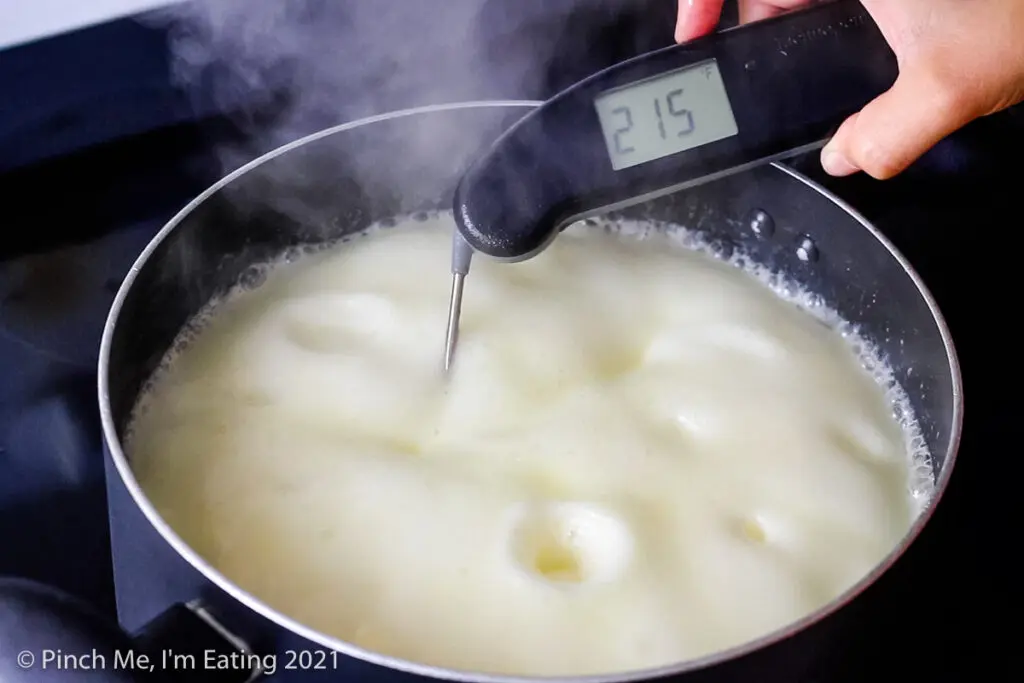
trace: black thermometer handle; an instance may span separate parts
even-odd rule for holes
[[[896,59],[879,30],[858,0],[833,0],[796,12],[740,27],[636,57],[598,73],[568,88],[525,116],[497,140],[467,171],[455,192],[455,215],[461,235],[474,250],[502,260],[523,260],[541,251],[567,223],[603,210],[625,206],[747,168],[821,146],[843,120],[890,87],[898,75]],[[617,98],[604,108],[604,126],[597,102]],[[635,162],[638,149],[647,160]]]

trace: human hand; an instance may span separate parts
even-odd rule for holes
[[[899,76],[893,87],[846,120],[822,151],[822,167],[833,176],[846,176],[861,170],[877,179],[887,179],[902,171],[942,139],[976,118],[992,114],[1024,101],[1024,0],[861,0],[898,58]],[[676,40],[682,43],[713,31],[717,23],[725,0],[679,0]],[[813,0],[739,0],[741,24],[766,18],[810,4]]]

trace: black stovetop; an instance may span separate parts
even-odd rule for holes
[[[78,594],[114,614],[95,374],[99,338],[108,305],[129,266],[163,222],[221,173],[211,149],[227,133],[222,121],[186,125],[127,140],[0,177],[3,234],[0,240],[0,574],[28,576]],[[833,671],[822,672],[821,683],[916,672],[915,679],[965,680],[1004,669],[1000,617],[1009,623],[1009,552],[1017,544],[1008,502],[1013,497],[1014,451],[1009,429],[1015,404],[1007,353],[1004,323],[1013,320],[1017,284],[1007,276],[1016,266],[1010,242],[1023,226],[1019,159],[1024,158],[1024,115],[1016,112],[982,120],[950,139],[903,176],[882,183],[863,178],[823,179],[812,156],[794,163],[858,208],[887,234],[921,274],[947,317],[961,359],[967,399],[964,437],[953,480],[931,523],[907,554],[862,597],[866,614],[847,648],[851,656]],[[564,81],[583,75],[569,68],[558,71]],[[605,63],[624,56],[613,51],[602,58]]]

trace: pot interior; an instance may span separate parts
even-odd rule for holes
[[[337,241],[383,219],[450,208],[455,184],[478,150],[526,112],[531,103],[477,103],[406,112],[333,129],[262,158],[226,178],[182,212],[151,245],[124,284],[106,331],[106,357],[101,356],[101,373],[106,373],[108,425],[122,441],[138,396],[186,324],[211,301],[241,283],[257,284],[261,265],[298,246]],[[781,166],[766,166],[618,212],[620,216],[681,225],[724,254],[740,252],[814,294],[878,348],[907,395],[931,457],[937,497],[949,476],[960,430],[960,382],[955,357],[946,329],[929,295],[910,268],[871,227],[821,189]],[[921,525],[916,525],[903,544],[909,542]],[[112,449],[115,460],[122,457],[116,444]]]

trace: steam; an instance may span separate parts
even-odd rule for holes
[[[173,79],[205,108],[227,114],[242,129],[244,141],[218,150],[225,173],[271,150],[332,126],[392,111],[435,104],[485,100],[541,99],[600,67],[656,46],[637,27],[650,27],[657,41],[670,42],[675,0],[195,0],[160,10],[148,19],[169,31]],[[390,127],[374,125],[372,133],[345,136],[332,151],[315,144],[259,168],[233,199],[236,205],[272,208],[323,234],[336,235],[345,225],[380,217],[382,187],[395,187],[403,210],[427,198],[405,196],[413,190],[426,194],[437,189],[423,177],[456,173],[472,155],[526,110],[506,111],[504,121],[478,114],[423,116]],[[337,185],[346,177],[357,180],[344,197]],[[376,206],[342,215],[360,202]]]
[[[506,99],[539,93],[546,77],[546,66],[557,41],[557,24],[529,40],[508,40],[545,13],[550,23],[553,3],[537,1],[501,2],[494,0],[201,0],[175,5],[154,15],[152,20],[169,28],[173,76],[177,84],[219,111],[231,114],[250,137],[249,148],[224,161],[230,166],[321,129],[374,114],[423,105],[481,99]],[[273,112],[273,124],[268,126],[260,114]]]

